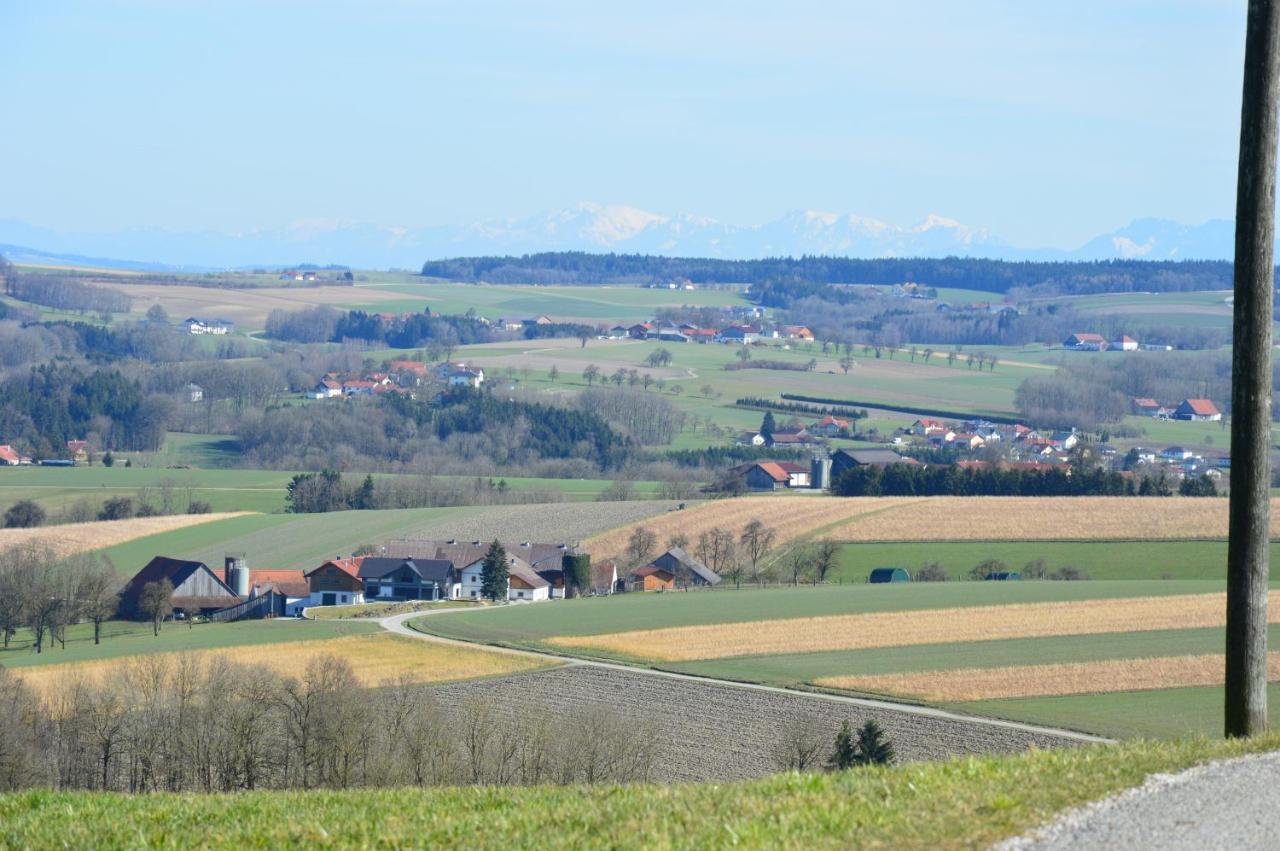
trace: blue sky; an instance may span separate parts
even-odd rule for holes
[[[85,2],[0,0],[0,216],[69,231],[145,227],[238,231],[316,218],[416,227],[531,214],[589,199],[750,224],[799,208],[851,212],[909,225],[934,212],[988,228],[1017,245],[1070,247],[1139,216],[1161,216],[1189,223],[1232,216],[1245,3],[1208,0],[1039,2],[705,2],[583,3],[477,2]]]

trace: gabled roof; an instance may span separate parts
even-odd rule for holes
[[[649,564],[653,564],[666,557],[677,562],[683,567],[699,577],[709,584],[713,585],[721,582],[721,577],[696,558],[680,547],[672,547]]]
[[[1073,338],[1079,342],[1106,342],[1105,338],[1099,334],[1090,332],[1088,333],[1073,333],[1069,339]]]
[[[656,574],[663,574],[668,577],[673,578],[674,574],[670,571],[654,564],[650,564],[631,570],[631,576],[641,578]]]
[[[610,559],[592,563],[590,571],[591,575],[591,583],[592,587],[610,586],[616,580],[617,572],[616,563]]]
[[[20,461],[20,457],[16,450],[10,445],[0,445],[0,459],[7,463],[17,465]]]
[[[810,465],[799,462],[789,461],[779,461],[774,463],[785,472],[789,474],[804,473],[810,473],[811,469]]]
[[[884,449],[873,449],[859,450],[841,449],[836,454],[845,456],[857,465],[887,465],[899,463],[909,463],[909,459],[890,450]]]
[[[371,579],[381,579],[403,568],[408,568],[421,578],[422,582],[445,581],[449,579],[454,570],[454,563],[446,559],[366,557],[360,565],[358,573],[360,578]]]
[[[269,587],[274,588],[277,592],[289,597],[304,597],[310,594],[310,590],[303,571],[299,569],[251,569],[250,574],[250,586],[258,586],[261,591]]]
[[[753,467],[758,468],[775,481],[780,482],[785,482],[789,480],[789,475],[777,462],[767,461],[762,461],[754,464]]]
[[[1219,414],[1220,411],[1212,401],[1205,399],[1186,399],[1181,403],[1180,407],[1185,407],[1195,414],[1205,416]]]
[[[328,566],[332,566],[354,578],[359,578],[359,570],[361,565],[366,558],[365,556],[357,556],[349,558],[340,558],[327,561],[317,567],[303,574],[308,577]]]
[[[126,583],[121,592],[122,601],[135,602],[147,584],[168,579],[176,589],[194,573],[202,570],[207,571],[226,596],[234,599],[238,596],[219,576],[202,562],[184,560],[161,556],[156,556]]]

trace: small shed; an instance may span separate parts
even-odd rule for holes
[[[632,591],[665,591],[674,589],[674,573],[654,564],[650,564],[634,570],[630,575]]]
[[[989,581],[1016,581],[1021,579],[1021,574],[1017,571],[997,571],[989,574],[984,578]]]
[[[906,582],[911,581],[911,577],[906,569],[898,567],[880,567],[872,570],[868,577],[868,582],[874,584]]]

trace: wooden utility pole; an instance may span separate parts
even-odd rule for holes
[[[1267,603],[1269,564],[1270,473],[1275,192],[1277,143],[1277,99],[1280,93],[1280,0],[1250,0],[1248,7],[1238,174],[1235,242],[1231,448],[1232,462],[1229,535],[1225,691],[1225,734],[1231,738],[1263,733],[1267,724]]]

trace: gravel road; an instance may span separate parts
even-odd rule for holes
[[[1179,773],[1151,776],[1143,786],[1067,813],[1040,830],[995,846],[1000,851],[1054,851],[1061,849],[1186,849],[1272,849],[1280,847],[1280,753],[1268,753],[1212,763]]]

